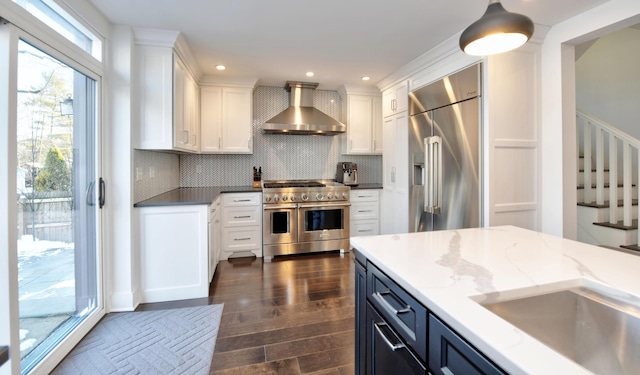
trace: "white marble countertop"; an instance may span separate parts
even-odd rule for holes
[[[351,244],[377,266],[494,362],[511,374],[592,374],[587,370],[571,361],[484,308],[477,302],[488,298],[509,299],[582,285],[594,287],[614,288],[622,292],[619,297],[630,295],[640,297],[640,256],[585,244],[511,226],[351,238]]]

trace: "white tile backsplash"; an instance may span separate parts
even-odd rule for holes
[[[179,172],[180,158],[178,154],[141,150],[134,150],[134,201],[138,202],[180,187],[180,177]],[[141,180],[138,180],[138,174]]]

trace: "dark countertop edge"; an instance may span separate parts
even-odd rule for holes
[[[136,203],[133,206],[137,208],[148,207],[172,206],[183,205],[210,205],[221,193],[249,193],[262,192],[262,188],[254,188],[251,186],[220,186],[216,187],[185,187],[175,189]]]
[[[354,186],[350,186],[351,189],[354,190],[375,189],[383,189],[383,185],[379,183],[361,183],[361,184]]]
[[[0,366],[1,366],[8,361],[9,357],[9,347],[7,346],[0,346]]]

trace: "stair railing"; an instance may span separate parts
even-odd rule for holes
[[[632,156],[635,150],[637,156],[638,176],[640,176],[640,140],[635,138],[597,118],[580,110],[577,110],[577,124],[578,136],[582,135],[582,143],[578,148],[578,154],[581,149],[584,160],[584,203],[590,203],[594,201],[599,205],[605,205],[605,138],[608,138],[609,188],[609,222],[615,225],[618,221],[618,178],[618,170],[619,162],[622,163],[623,226],[632,226],[633,206],[632,202],[633,188]],[[595,162],[595,189],[593,189],[593,183],[591,175],[593,159]],[[618,153],[619,146],[621,146],[621,157]],[[638,238],[640,243],[640,229]],[[591,138],[595,135],[595,140]]]

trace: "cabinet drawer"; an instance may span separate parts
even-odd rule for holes
[[[379,235],[379,220],[361,220],[357,221],[350,221],[350,237],[362,236],[366,236]]]
[[[234,228],[226,229],[223,234],[223,240],[222,251],[227,252],[250,251],[256,249],[261,249],[262,245],[262,234],[259,227],[245,228]]]
[[[423,361],[427,361],[427,309],[388,277],[374,265],[368,261],[367,266],[367,298],[378,310],[388,323],[415,352]]]
[[[379,190],[373,189],[357,189],[355,190],[351,190],[350,199],[351,203],[357,202],[374,201],[379,201]]]
[[[253,205],[260,206],[262,202],[262,193],[234,193],[230,194],[224,194],[223,199],[223,206],[244,206]]]
[[[442,322],[434,314],[429,314],[429,357],[428,366],[434,375],[501,375],[506,374],[487,359]]]
[[[258,206],[254,207],[250,206],[246,207],[238,206],[240,207],[226,207],[223,211],[223,219],[224,227],[250,226],[254,226],[261,223],[262,217],[262,212],[261,207]]]
[[[350,220],[371,219],[379,219],[379,202],[359,202],[357,203],[352,203],[350,211]]]

